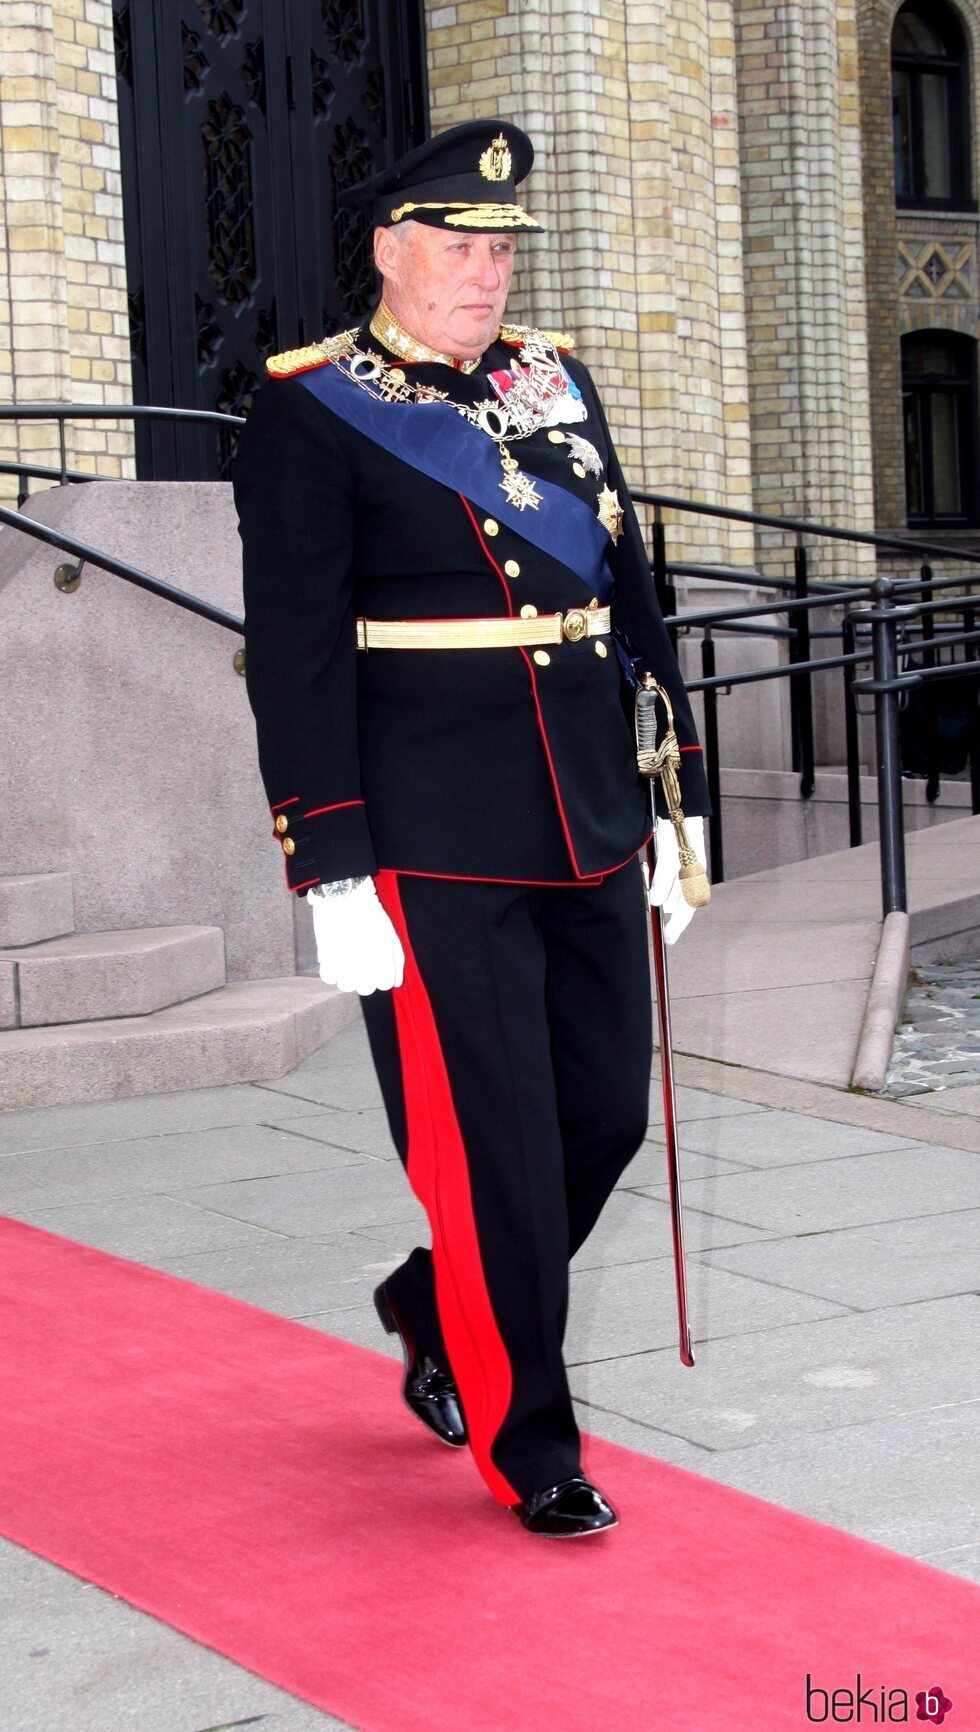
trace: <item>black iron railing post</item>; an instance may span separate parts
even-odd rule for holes
[[[712,811],[708,826],[710,845],[711,877],[716,884],[724,880],[723,834],[717,701],[718,690],[712,686],[704,690],[704,740],[705,768]],[[701,650],[702,678],[713,679],[716,673],[715,646],[710,630],[706,630],[702,639]]]
[[[677,615],[677,603],[676,590],[668,571],[666,543],[666,527],[663,520],[662,508],[657,504],[654,508],[654,518],[652,528],[652,571],[658,600],[664,617],[672,619]],[[676,653],[678,636],[676,624],[667,628]]]
[[[811,676],[808,672],[791,677],[791,710],[795,768],[801,775],[800,790],[803,799],[811,798],[815,787],[815,772]],[[811,651],[809,610],[797,609],[793,618],[794,637],[791,641],[791,661],[804,665],[810,661]],[[808,598],[808,552],[802,536],[798,532],[794,553],[795,597],[802,600]]]
[[[872,635],[876,720],[877,767],[883,914],[907,910],[907,897],[898,698],[897,620],[900,616],[893,603],[894,583],[882,577],[870,587],[874,606],[869,611]]]
[[[68,469],[66,439],[66,423],[65,416],[61,415],[58,419],[60,462],[61,473],[60,478],[61,485],[66,485],[68,481]]]
[[[861,769],[859,753],[859,736],[855,695],[852,689],[855,676],[854,664],[844,667],[844,706],[850,847],[862,845],[863,831],[861,796]],[[842,623],[842,654],[853,655],[856,649],[856,633],[850,617],[845,613]]]
[[[940,790],[939,734],[937,708],[937,700],[928,686],[924,695],[924,717],[926,780],[926,796],[928,803],[933,804],[938,800]],[[935,642],[935,621],[931,610],[922,615],[921,625],[923,645],[922,661],[925,668],[930,669],[937,665]],[[921,600],[929,603],[934,597],[932,565],[924,561],[920,567]]]
[[[980,815],[980,678],[973,686],[973,703],[970,721],[969,748],[971,792],[971,808],[973,815]],[[976,609],[968,605],[963,611],[964,631],[971,632],[976,629]],[[964,647],[967,660],[980,661],[980,645],[973,643]]]

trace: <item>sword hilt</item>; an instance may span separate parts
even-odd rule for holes
[[[690,842],[682,809],[679,775],[681,756],[675,730],[672,706],[665,690],[647,673],[637,691],[635,717],[638,768],[641,776],[661,781],[669,817],[675,831],[680,862],[679,877],[683,897],[688,906],[695,908],[706,906],[712,898],[706,872]],[[667,731],[658,745],[656,706],[658,696],[663,703],[667,718]]]

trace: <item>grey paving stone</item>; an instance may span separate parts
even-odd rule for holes
[[[570,1282],[569,1326],[564,1355],[569,1366],[670,1345],[677,1340],[676,1299],[672,1257],[654,1261],[573,1272]],[[704,1263],[688,1262],[688,1310],[694,1342],[839,1314],[843,1307],[778,1287],[729,1275]]]
[[[286,1172],[358,1164],[368,1157],[350,1148],[332,1145],[322,1137],[327,1125],[322,1114],[294,1121],[295,1129],[260,1125],[237,1125],[75,1147],[34,1151],[0,1159],[0,1210],[24,1197],[40,1205],[58,1206],[96,1197],[179,1190],[199,1182],[203,1174],[213,1181],[277,1175]],[[321,1130],[317,1137],[307,1136],[304,1128],[315,1123]]]
[[[798,1113],[759,1108],[746,1114],[689,1124],[678,1139],[684,1154],[696,1151],[751,1167],[765,1167],[831,1159],[845,1155],[864,1154],[911,1146],[913,1139],[824,1120]]]
[[[19,1110],[0,1111],[0,1156],[34,1149],[67,1147],[227,1125],[255,1123],[270,1117],[268,1100],[264,1088],[253,1083],[123,1098],[117,1100]],[[322,1110],[320,1103],[291,1100],[278,1110],[278,1118],[296,1118]]]
[[[890,1223],[776,1240],[706,1253],[704,1259],[719,1267],[863,1309],[980,1290],[980,1210],[963,1210],[938,1215],[918,1217]]]
[[[396,1338],[385,1334],[372,1303],[344,1308],[333,1308],[312,1312],[295,1320],[306,1326],[334,1336],[353,1345],[381,1353],[402,1364],[403,1356]],[[392,1384],[393,1401],[400,1401],[400,1386],[396,1379]],[[421,1423],[412,1419],[406,1408],[406,1415],[413,1426]]]
[[[681,1365],[675,1352],[667,1349],[618,1357],[576,1368],[570,1379],[574,1396],[716,1450],[779,1442],[794,1436],[931,1410],[945,1402],[962,1403],[980,1393],[980,1364],[975,1347],[980,1321],[980,1297],[959,1296],[868,1313],[860,1312],[704,1343],[693,1371]]]
[[[300,1067],[279,1080],[253,1085],[266,1096],[285,1102],[284,1106],[265,1110],[261,1116],[268,1119],[283,1118],[290,1114],[303,1112],[304,1106],[334,1107],[343,1110],[375,1109],[381,1105],[380,1090],[373,1070],[363,1065],[344,1070],[337,1066],[306,1070]]]
[[[371,1240],[348,1232],[317,1238],[278,1238],[230,1250],[156,1258],[153,1266],[281,1316],[295,1318],[314,1312],[364,1305],[375,1287],[402,1260]]]
[[[633,1158],[619,1182],[619,1189],[635,1189],[642,1186],[666,1183],[666,1155],[665,1142],[647,1139]],[[681,1130],[679,1137],[680,1160],[682,1180],[705,1177],[713,1174],[748,1170],[746,1164],[717,1158],[691,1150],[685,1131]]]
[[[411,1192],[401,1168],[394,1163],[368,1160],[331,1170],[286,1174],[276,1178],[247,1180],[224,1184],[198,1186],[180,1193],[188,1202],[295,1237],[319,1237],[327,1233],[380,1224],[424,1222],[424,1214]]]
[[[292,1074],[305,1073],[319,1069],[345,1070],[358,1065],[371,1066],[370,1046],[362,1017],[359,1015],[345,1028],[307,1056]]]
[[[0,1695],[3,1732],[206,1732],[251,1721],[265,1732],[347,1732],[348,1724],[326,1715],[93,1586],[80,1581],[42,1559],[0,1541],[0,1581],[12,1567],[20,1589],[19,1604],[4,1608],[4,1639],[0,1649]],[[9,1554],[20,1554],[11,1567]]]
[[[616,1190],[611,1196],[595,1228],[572,1262],[573,1270],[652,1260],[672,1255],[670,1210],[667,1202],[644,1191]],[[684,1242],[689,1251],[745,1243],[770,1236],[764,1229],[701,1212],[684,1204]]]
[[[691,1122],[713,1118],[725,1118],[746,1113],[756,1113],[759,1109],[755,1104],[716,1094],[703,1089],[678,1085],[676,1089],[676,1109],[678,1125],[682,1127]],[[651,1126],[663,1125],[663,1094],[658,1071],[655,1064],[650,1093]]]
[[[399,1157],[390,1136],[387,1118],[383,1108],[368,1108],[360,1110],[348,1110],[333,1108],[327,1113],[305,1117],[295,1123],[294,1130],[305,1137],[318,1138],[331,1145],[369,1155],[377,1159],[398,1161]],[[270,1123],[276,1123],[278,1115],[270,1114]]]
[[[920,1561],[931,1564],[936,1567],[962,1576],[980,1585],[980,1544],[968,1545],[945,1548],[937,1552],[922,1554]]]
[[[273,1235],[260,1227],[170,1196],[110,1197],[86,1204],[53,1208],[38,1206],[25,1196],[5,1211],[14,1218],[118,1256],[150,1263],[160,1255],[247,1245],[266,1240]]]
[[[770,1441],[757,1447],[711,1454],[702,1472],[727,1484],[914,1557],[971,1545],[980,1550],[980,1511],[977,1469],[980,1404],[975,1401],[933,1408],[801,1437]]]
[[[714,1457],[711,1452],[698,1445],[654,1427],[642,1425],[617,1413],[610,1412],[576,1399],[573,1404],[580,1429],[585,1436],[594,1436],[669,1464],[686,1468],[694,1472],[708,1474]],[[615,1480],[605,1474],[597,1476],[605,1490],[615,1502]],[[589,1448],[586,1442],[583,1453],[583,1464],[588,1472]]]
[[[914,1145],[895,1152],[847,1157],[784,1168],[773,1168],[693,1180],[683,1186],[685,1205],[742,1220],[782,1235],[808,1231],[818,1231],[931,1214],[940,1199],[956,1198],[960,1208],[980,1207],[980,1159],[972,1153],[943,1147]],[[645,1195],[665,1196],[666,1186],[643,1188]]]

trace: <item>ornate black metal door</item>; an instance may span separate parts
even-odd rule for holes
[[[336,209],[336,192],[375,171],[427,135],[422,0],[113,0],[115,25],[135,401],[239,413],[247,408],[267,354],[353,323],[369,303],[373,285],[368,224]],[[144,478],[216,478],[226,475],[233,442],[213,428],[154,421],[137,425],[137,467]]]

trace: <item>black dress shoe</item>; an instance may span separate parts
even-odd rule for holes
[[[420,1353],[402,1316],[393,1306],[386,1293],[384,1282],[374,1292],[374,1303],[382,1324],[388,1334],[397,1334],[401,1341],[405,1363],[405,1376],[402,1389],[403,1398],[413,1413],[444,1443],[457,1447],[465,1445],[468,1439],[457,1388],[452,1377],[427,1355]]]
[[[618,1526],[617,1514],[596,1487],[582,1475],[576,1475],[535,1493],[531,1499],[511,1506],[528,1531],[550,1537],[580,1537]]]

